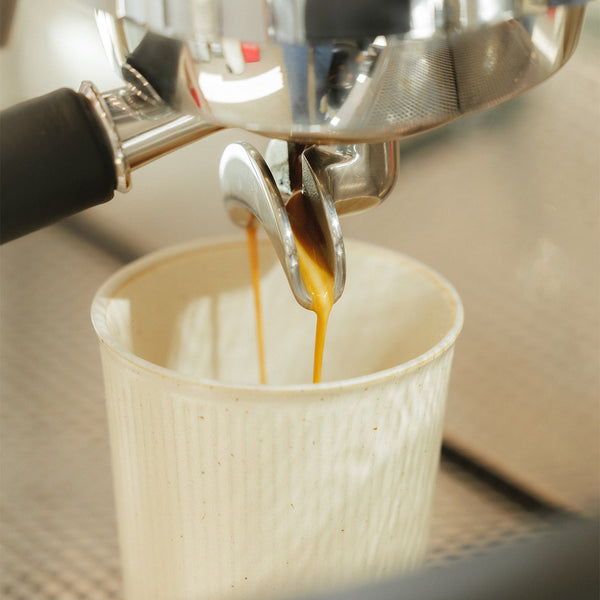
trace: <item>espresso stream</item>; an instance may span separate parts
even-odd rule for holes
[[[334,274],[326,259],[326,243],[316,224],[316,220],[311,210],[309,202],[305,199],[301,191],[297,191],[289,200],[286,207],[297,249],[301,276],[305,287],[312,299],[311,310],[315,312],[317,317],[313,369],[313,383],[321,382],[324,345],[329,316],[334,303]],[[261,383],[266,383],[266,374],[264,350],[264,341],[260,303],[258,253],[256,227],[249,227],[247,231],[248,252],[250,261],[255,302],[257,334]]]
[[[264,340],[262,318],[260,294],[260,277],[258,255],[257,230],[257,226],[251,226],[246,229],[249,260],[251,269],[251,274],[255,306],[255,312],[257,336],[257,346],[259,358],[260,376],[260,380],[261,384],[266,384],[266,372],[264,346]]]

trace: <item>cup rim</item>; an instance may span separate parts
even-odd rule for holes
[[[323,382],[318,384],[308,383],[283,385],[277,384],[235,384],[188,374],[183,374],[140,357],[124,347],[114,339],[108,329],[106,318],[109,303],[119,290],[132,280],[160,264],[179,257],[218,246],[245,246],[246,242],[238,236],[221,236],[183,242],[153,251],[120,268],[107,278],[96,292],[91,305],[91,321],[100,342],[120,358],[140,369],[181,384],[191,385],[232,392],[249,391],[259,391],[263,394],[276,394],[294,392],[320,392],[372,385],[376,382],[414,370],[431,361],[449,349],[455,342],[462,328],[464,320],[464,308],[458,292],[449,281],[435,270],[421,262],[400,252],[381,246],[347,238],[345,244],[371,253],[384,254],[407,265],[415,271],[424,275],[446,294],[454,311],[454,317],[452,325],[443,338],[425,352],[410,360],[390,368],[347,379]],[[268,244],[268,239],[258,242]]]

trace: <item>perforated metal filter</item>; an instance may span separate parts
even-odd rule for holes
[[[366,96],[360,108],[352,107],[362,118],[361,125],[366,131],[378,128],[381,122],[398,129],[399,134],[406,136],[447,122],[469,112],[495,105],[514,97],[549,76],[550,63],[535,43],[526,20],[522,22],[511,20],[480,30],[436,37],[426,40],[404,41],[401,45],[388,47],[383,51],[373,75],[376,81],[374,97]],[[555,59],[563,55],[564,48],[556,52]]]
[[[99,600],[120,598],[120,575],[102,381],[96,339],[89,322],[88,310],[95,289],[119,264],[105,253],[58,227],[19,240],[2,249],[2,294],[1,347],[2,353],[1,456],[2,477],[1,496],[2,597],[8,600]],[[544,519],[461,467],[443,460],[437,490],[429,564],[439,564],[468,555],[492,542],[530,535],[546,525]]]
[[[526,24],[513,21],[509,21],[487,30],[485,36],[478,32],[469,33],[456,40],[450,39],[453,66],[457,83],[459,110],[465,112],[494,105],[517,95],[543,78],[542,59],[527,31]]]
[[[380,122],[387,122],[390,126],[403,127],[406,132],[428,128],[439,122],[446,122],[459,116],[457,93],[451,54],[446,39],[439,39],[426,42],[420,41],[407,42],[402,46],[388,48],[382,55],[382,65],[378,64],[376,92],[375,97],[368,102],[363,111],[363,127],[369,128]]]

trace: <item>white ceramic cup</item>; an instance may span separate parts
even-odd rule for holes
[[[118,271],[100,288],[92,307],[92,321],[100,339],[106,391],[125,596],[127,600],[181,600],[235,598],[288,598],[304,593],[371,582],[406,571],[422,561],[426,551],[453,348],[464,318],[460,300],[452,285],[426,267],[398,253],[359,243],[346,242],[348,277],[344,295],[334,307],[327,336],[322,384],[311,385],[315,316],[296,304],[269,244],[260,244],[260,259],[268,385],[259,386],[254,311],[246,246],[243,240],[189,244],[156,252]]]

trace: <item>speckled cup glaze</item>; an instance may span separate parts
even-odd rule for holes
[[[118,271],[101,287],[92,305],[92,321],[100,340],[106,392],[125,595],[126,600],[271,599],[374,581],[415,568],[425,555],[440,450],[445,403],[454,345],[464,317],[458,294],[448,282],[422,264],[392,251],[347,241],[348,280],[344,294],[333,310],[325,349],[324,384],[310,385],[314,337],[314,315],[296,305],[280,267],[266,242],[260,248],[268,385],[259,385],[253,303],[246,247],[244,241],[210,241],[161,250]]]

